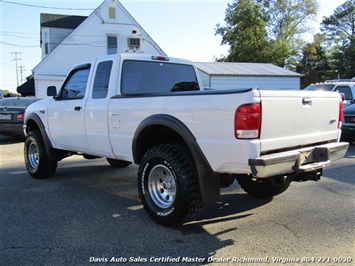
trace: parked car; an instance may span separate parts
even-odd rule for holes
[[[346,141],[350,143],[354,142],[355,140],[355,104],[344,108],[344,117],[342,127],[342,137],[341,135],[342,140]]]
[[[25,137],[22,129],[24,114],[27,107],[31,104],[37,100],[35,98],[19,97],[9,97],[0,99],[0,135],[9,135]]]
[[[329,81],[325,83],[313,84],[312,84],[308,86],[303,90],[316,91],[333,91],[341,93],[344,97],[343,100],[344,107],[348,106],[354,103],[355,103],[355,79],[352,80],[354,81],[344,81],[340,80],[336,81]]]

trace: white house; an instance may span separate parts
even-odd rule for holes
[[[105,0],[89,17],[41,14],[41,36],[42,60],[33,70],[34,74],[35,96],[39,98],[46,97],[46,88],[53,85],[59,88],[65,77],[73,65],[85,59],[109,54],[130,52],[133,53],[145,53],[161,55],[167,56],[162,50],[123,6],[118,0]]]
[[[233,89],[257,87],[261,89],[279,89],[300,90],[300,79],[303,75],[268,63],[240,63],[218,62],[199,62],[201,63],[194,63],[199,70],[204,87],[211,87],[217,89]]]
[[[48,86],[55,86],[59,88],[72,66],[85,59],[115,53],[146,53],[167,56],[163,51],[131,15],[118,0],[105,0],[89,17],[81,16],[50,14],[41,14],[41,37],[42,61],[33,69],[33,77],[16,89],[23,95],[34,95],[39,98],[47,97],[46,92]],[[302,75],[271,64],[251,63],[208,62],[196,64],[205,87],[211,87],[219,89],[228,89],[258,87],[265,89],[300,89],[300,79]]]

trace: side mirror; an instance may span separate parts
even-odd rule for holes
[[[57,91],[55,86],[50,86],[48,87],[47,88],[47,96],[54,97],[57,95]]]

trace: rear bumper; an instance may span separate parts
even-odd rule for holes
[[[22,123],[12,123],[10,124],[0,124],[0,134],[7,135],[22,136],[22,137],[24,136],[22,128]]]
[[[331,162],[343,158],[349,145],[349,143],[341,142],[339,143],[332,143],[288,151],[264,155],[257,158],[249,159],[249,165],[252,171],[252,176],[260,178],[264,178],[278,175],[294,173],[304,173],[314,171],[329,166]]]

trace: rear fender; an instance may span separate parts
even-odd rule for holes
[[[190,130],[179,120],[171,116],[162,114],[160,115],[154,115],[147,118],[139,125],[135,133],[133,140],[132,148],[134,161],[136,164],[140,164],[142,158],[145,152],[153,146],[161,143],[157,143],[163,139],[154,135],[155,142],[150,144],[148,140],[152,139],[151,135],[153,134],[153,128],[163,127],[169,129],[169,131],[174,133],[172,139],[167,138],[162,141],[169,142],[183,142],[186,146],[193,157],[199,179],[199,183],[202,196],[205,203],[212,203],[216,201],[220,193],[220,180],[219,175],[214,173],[211,167]]]

